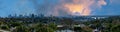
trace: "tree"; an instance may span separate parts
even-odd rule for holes
[[[0,29],[7,30],[9,30],[10,29],[8,25],[2,25],[4,26],[0,26]]]
[[[120,32],[120,25],[116,25],[111,28],[112,31],[110,32]]]
[[[53,24],[50,24],[50,26],[44,25],[46,24],[40,24],[40,23],[36,25],[34,29],[35,29],[36,32],[54,32],[55,29]]]
[[[57,29],[57,25],[55,23],[51,23],[48,25],[51,29],[56,30]]]
[[[15,30],[11,31],[14,32],[30,32],[29,29],[25,26],[17,26]]]
[[[40,27],[35,31],[38,32],[54,32],[54,30],[48,27]]]
[[[11,27],[22,26],[23,23],[17,22],[10,22],[9,24]]]

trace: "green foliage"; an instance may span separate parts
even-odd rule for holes
[[[1,27],[0,25],[0,29],[7,30],[9,30],[10,29],[8,25],[2,25]]]
[[[36,32],[54,32],[54,30],[48,27],[41,27],[37,28]]]
[[[115,25],[117,26],[114,26],[111,28],[112,32],[120,32],[120,25]]]
[[[50,23],[48,26],[54,30],[57,30],[57,25],[54,23]]]
[[[81,24],[85,24],[86,27],[79,27],[78,29],[78,27],[74,29],[74,30],[82,32],[91,32],[93,30],[92,27],[88,26],[91,24],[93,24],[93,27],[96,28],[97,27],[98,28],[102,26],[104,26],[104,29],[99,29],[103,32],[120,32],[120,24],[119,26],[120,22],[120,17],[111,17],[103,19],[98,19],[92,20],[88,22],[83,22],[85,23],[82,22],[78,23],[79,21],[77,23],[77,20],[75,24],[74,22],[75,22],[73,19],[69,18],[63,18],[59,19],[61,18],[51,17],[45,17],[37,18],[36,15],[32,14],[30,16],[32,17],[29,17],[25,18],[27,17],[24,18],[22,14],[21,16],[17,18],[13,17],[7,18],[0,18],[0,29],[7,30],[12,30],[9,28],[16,28],[11,32],[35,32],[33,31],[38,32],[55,32],[53,31],[57,30],[57,25],[54,23],[50,23],[52,22],[59,21],[61,22],[56,24],[67,25]],[[44,22],[46,23],[43,23]],[[33,25],[30,25],[31,24]]]
[[[29,32],[29,29],[25,26],[17,26],[15,30],[12,32]]]
[[[9,25],[13,27],[20,26],[22,26],[22,23],[18,22],[10,22]]]
[[[56,29],[56,25],[53,23],[52,23],[48,25],[42,24],[42,23],[35,24],[35,27],[32,28],[37,32],[54,32]]]

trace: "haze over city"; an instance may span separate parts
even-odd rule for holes
[[[119,8],[120,4],[119,2],[120,0],[4,0],[0,0],[0,15],[1,17],[5,17],[9,15],[15,15],[13,14],[19,15],[23,15],[36,14],[37,15],[38,14],[42,14],[48,16],[52,15],[55,16],[65,16],[69,15],[76,16],[82,16],[97,15],[103,15],[101,16],[106,15],[120,15],[120,10],[119,12],[120,8],[120,6]]]
[[[120,0],[0,0],[0,32],[120,32]]]

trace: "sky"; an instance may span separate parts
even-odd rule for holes
[[[38,14],[42,14],[46,16],[51,16],[49,15],[58,16],[66,16],[70,15],[75,16],[85,16],[96,15],[94,16],[99,15],[103,15],[101,16],[108,15],[120,15],[120,1],[119,3],[120,0],[0,0],[0,16],[3,17],[7,17],[9,15],[23,15],[36,14],[37,15]]]

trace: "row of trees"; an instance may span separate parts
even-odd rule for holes
[[[101,30],[103,32],[120,32],[120,17],[118,16],[110,17],[103,19],[97,19],[85,22],[83,21],[77,21],[77,22],[71,18],[66,18],[52,17],[54,16],[48,17],[38,17],[32,14],[31,17],[10,17],[12,16],[5,18],[0,18],[0,29],[9,31],[14,32],[55,32],[57,30],[57,26],[58,24],[67,25],[71,25],[76,24],[74,25],[79,24],[84,24],[87,26],[83,27],[75,28],[75,31],[88,32],[92,32],[93,29],[97,28]]]
[[[55,24],[53,23],[48,24],[38,23],[34,23],[28,24],[20,22],[4,22],[0,21],[0,29],[12,32],[53,32],[57,29]]]
[[[85,25],[89,25],[92,24],[92,25],[88,27],[94,29],[96,28],[101,30],[101,32],[120,32],[120,16],[112,16],[114,17],[110,17],[103,19],[99,19],[93,20],[89,22],[84,22]]]

